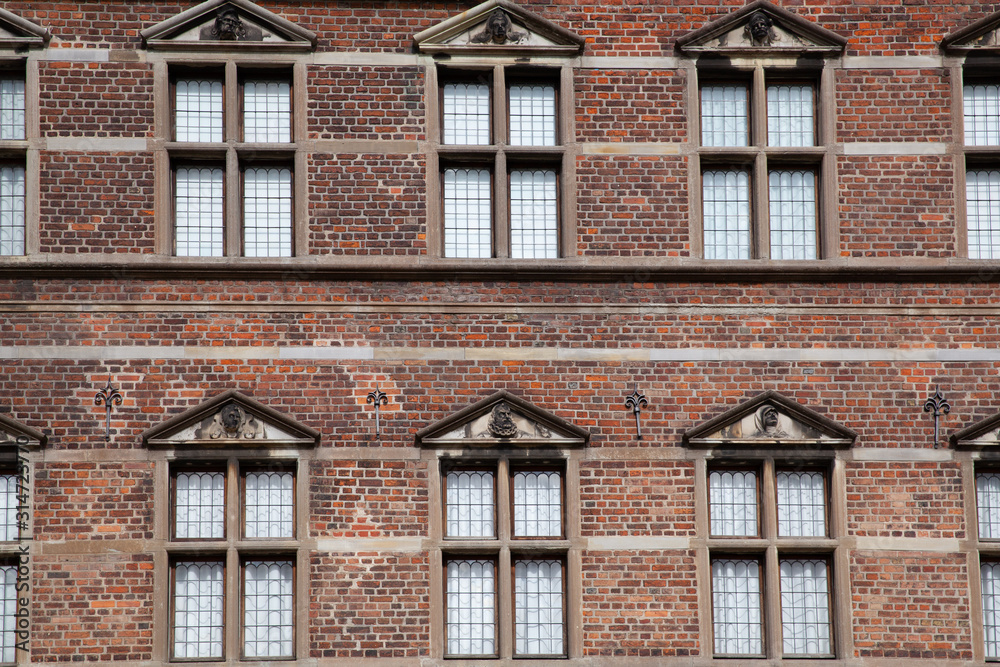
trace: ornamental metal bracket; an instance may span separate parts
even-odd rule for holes
[[[636,425],[637,435],[637,439],[642,439],[640,423],[640,416],[642,408],[647,406],[648,402],[644,394],[639,394],[637,382],[631,395],[627,396],[625,400],[625,406],[632,409]]]
[[[109,373],[108,381],[105,387],[95,395],[95,403],[98,407],[103,404],[106,406],[106,430],[105,439],[107,443],[111,440],[110,430],[110,420],[112,409],[112,405],[121,405],[123,401],[123,397],[117,388],[114,388],[111,383],[111,374]]]
[[[949,414],[951,406],[945,399],[938,386],[936,386],[934,395],[926,400],[923,406],[923,411],[928,412],[933,411],[934,425],[934,449],[939,448],[938,442],[939,440],[939,419],[942,414]]]
[[[375,390],[371,392],[367,395],[367,403],[371,404],[374,403],[375,416],[376,422],[376,428],[375,435],[380,436],[380,406],[387,405],[388,401],[387,395],[379,389],[377,384]]]

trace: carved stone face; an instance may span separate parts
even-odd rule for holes
[[[236,405],[230,404],[221,410],[221,421],[224,428],[229,432],[234,432],[239,428],[242,421],[242,416],[240,408]]]
[[[763,409],[761,417],[762,423],[765,431],[769,432],[775,430],[778,425],[779,415],[775,408],[768,406]]]
[[[215,31],[219,40],[238,40],[242,25],[239,15],[235,10],[228,9],[222,11],[217,17],[215,23]]]
[[[511,29],[511,23],[509,17],[503,11],[494,11],[487,20],[486,30],[490,35],[494,43],[501,44],[505,42]]]
[[[769,17],[762,12],[757,12],[750,17],[747,28],[754,43],[770,44],[771,34],[772,23]]]

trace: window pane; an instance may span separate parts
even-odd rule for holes
[[[831,655],[831,626],[826,562],[821,560],[784,560],[780,562],[780,578],[783,645],[784,654]]]
[[[771,246],[771,259],[816,259],[816,199],[815,174],[810,171],[772,171],[769,175],[769,203]]]
[[[447,655],[492,655],[496,654],[495,637],[495,578],[493,562],[488,560],[462,560],[447,562],[446,602],[447,606]]]
[[[292,255],[292,171],[287,168],[247,168],[244,173],[244,254],[249,257],[287,257]]]
[[[25,140],[25,83],[23,78],[0,77],[0,140]]]
[[[514,475],[513,486],[514,537],[558,537],[562,535],[561,475],[557,472],[519,472]]]
[[[743,171],[706,171],[703,175],[703,203],[704,249],[706,259],[750,259],[750,219],[749,174]]]
[[[491,256],[491,214],[490,171],[482,169],[445,169],[444,177],[445,257],[484,258]]]
[[[293,475],[289,472],[262,472],[260,473],[248,473],[245,478],[245,536],[250,539],[259,538],[292,538],[294,534],[294,522]]]
[[[778,534],[782,537],[823,537],[827,535],[825,519],[826,515],[826,501],[824,484],[825,476],[818,472],[780,472],[776,474],[778,522]]]
[[[175,483],[175,537],[183,539],[220,539],[224,537],[225,501],[225,491],[224,474],[220,472],[197,472],[195,473],[177,473]]]
[[[511,223],[511,255],[515,258],[555,258],[558,254],[558,237],[557,232],[558,210],[556,172],[551,170],[537,170],[533,171],[517,170],[510,173],[511,207],[510,215]]]
[[[715,654],[762,655],[759,563],[753,560],[713,560],[712,565],[712,579],[714,650]]]
[[[251,561],[246,563],[244,571],[244,658],[269,657],[291,657],[293,653],[294,625],[293,584],[293,565],[287,561]]]
[[[457,471],[448,473],[446,480],[446,497],[447,517],[446,536],[451,537],[495,537],[494,500],[494,474],[488,471]]]
[[[552,560],[525,560],[515,562],[514,600],[515,612],[515,653],[519,655],[560,655],[564,653],[563,630],[564,626],[562,568],[561,562]]]
[[[757,479],[755,471],[712,471],[709,478],[711,534],[715,536],[754,536],[758,534],[757,523]]]
[[[176,236],[176,255],[181,256],[221,256],[223,252],[223,170],[219,168],[179,168],[176,172],[175,230]]]
[[[0,630],[0,662],[7,663],[15,661],[17,637],[16,619],[17,607],[17,565],[2,565],[0,569],[0,618],[2,618],[2,630]]]
[[[489,85],[485,83],[449,83],[443,87],[443,143],[448,144],[477,145],[490,145],[490,92]]]
[[[978,519],[979,539],[1000,539],[1000,473],[992,472],[988,473],[976,473],[976,486]]]
[[[808,146],[814,145],[813,90],[810,85],[777,85],[767,87],[767,107],[768,141],[769,146],[787,147]]]
[[[244,134],[244,142],[291,142],[291,86],[288,82],[268,81],[246,81],[243,88]]]
[[[0,541],[18,540],[19,528],[17,520],[18,494],[18,483],[19,479],[16,474],[2,474],[0,478],[0,514]]]
[[[223,142],[223,85],[221,81],[205,80],[189,80],[183,79],[176,82],[175,91],[175,129],[176,141],[191,142]]]
[[[556,146],[556,122],[555,87],[547,85],[516,85],[509,88],[510,114],[510,144],[514,146]]]
[[[992,658],[1000,657],[1000,563],[981,563],[981,578],[984,633],[986,656]]]
[[[743,86],[706,86],[701,88],[701,113],[702,145],[710,147],[731,147],[748,145],[748,125],[747,88]]]
[[[223,643],[223,565],[218,563],[180,562],[175,567],[173,658],[221,658]]]
[[[968,247],[969,257],[973,259],[993,259],[1000,258],[1000,171],[996,170],[968,171],[966,176],[967,200]]]
[[[23,255],[25,251],[25,169],[21,166],[0,166],[0,255]]]
[[[993,146],[1000,145],[1000,85],[965,85],[963,90],[964,102],[964,114],[965,144],[974,146],[989,145]]]

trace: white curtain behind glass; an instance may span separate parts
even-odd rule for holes
[[[514,585],[515,629],[515,653],[519,655],[560,655],[564,653],[563,638],[563,590],[561,562],[553,560],[523,560],[515,562]]]
[[[966,175],[966,213],[968,232],[968,256],[973,259],[993,259],[1000,258],[1000,170],[969,170]]]
[[[512,85],[509,90],[510,142],[511,146],[556,146],[556,128],[555,87],[547,85]]]
[[[814,145],[813,88],[807,85],[775,85],[767,87],[767,107],[768,145],[780,147],[797,147]]]
[[[293,619],[293,567],[289,561],[250,561],[245,564],[244,599],[244,656],[249,658],[270,657],[288,657],[293,655],[294,624]]]
[[[267,168],[247,168],[244,173],[244,255],[250,257],[288,257],[292,255],[292,173],[290,168],[271,167]]]
[[[444,174],[444,197],[445,253],[446,257],[475,258],[489,258],[492,252],[491,233],[491,176],[488,169],[445,169]]]
[[[727,170],[725,171],[705,171],[702,178],[703,184],[703,205],[704,251],[705,259],[750,259],[750,208],[749,175],[746,171]]]
[[[16,540],[19,534],[17,518],[18,497],[17,499],[18,476],[13,474],[0,475],[0,521],[0,541],[9,541]]]
[[[988,562],[981,564],[981,581],[983,612],[983,621],[986,656],[990,658],[1000,657],[1000,563]]]
[[[826,497],[824,485],[825,476],[819,472],[789,472],[781,471],[776,474],[778,522],[778,535],[782,537],[825,537],[827,533],[825,520],[826,514]]]
[[[747,146],[749,142],[747,96],[747,88],[743,86],[730,86],[704,86],[701,90],[701,119],[702,145],[708,147],[730,147]]]
[[[0,140],[25,140],[25,81],[21,78],[1,78],[0,83]]]
[[[15,662],[16,650],[15,646],[18,641],[16,624],[18,619],[15,615],[17,611],[17,565],[5,565],[0,567],[0,618],[2,618],[2,630],[0,630],[0,662],[6,663]]]
[[[21,166],[2,166],[0,170],[0,255],[21,255],[25,253],[25,169]]]
[[[753,560],[714,560],[712,564],[712,581],[714,648],[715,654],[750,655],[762,654],[759,563]]]
[[[182,80],[177,81],[175,87],[175,137],[177,142],[223,142],[223,85],[221,81],[203,80]]]
[[[291,88],[288,82],[262,81],[247,81],[244,85],[244,110],[244,142],[291,142]]]
[[[488,471],[453,471],[448,474],[446,480],[446,536],[451,537],[492,537],[496,536],[495,516],[494,475]]]
[[[175,565],[174,615],[174,658],[222,658],[223,641],[223,567],[221,563],[180,562]]]
[[[269,538],[273,539],[290,538],[294,536],[294,521],[293,477],[291,472],[247,473],[245,480],[245,536],[250,539],[261,538]]]
[[[813,171],[799,170],[801,171],[770,171],[769,176],[769,211],[771,259],[815,259],[817,255],[817,238],[816,177]]]
[[[831,655],[830,629],[830,619],[827,566],[824,560],[782,560],[779,567],[780,575],[783,648],[785,655]]]
[[[757,479],[755,471],[712,471],[709,478],[711,532],[712,536],[752,536],[758,534],[757,521]]]
[[[972,146],[993,146],[1000,145],[1000,85],[965,85],[963,89],[965,144]]]
[[[510,174],[510,194],[511,256],[515,258],[554,258],[558,256],[558,236],[557,232],[558,214],[557,183],[556,172],[552,170],[513,170]]]
[[[182,539],[221,539],[224,535],[225,503],[225,481],[224,474],[220,472],[200,472],[196,473],[178,473],[176,477],[175,510],[175,537]]]
[[[475,145],[488,145],[490,141],[490,89],[487,83],[449,83],[444,86],[442,98],[443,110],[443,143],[448,144]]]
[[[447,563],[446,598],[447,612],[446,633],[447,655],[492,655],[496,654],[495,583],[494,563],[488,560],[460,560]]]
[[[516,472],[513,479],[514,537],[558,537],[562,535],[561,519],[562,515],[561,476],[558,472]]]

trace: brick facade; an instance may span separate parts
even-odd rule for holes
[[[472,2],[237,1],[234,7],[285,45],[201,44],[197,29],[216,9],[171,33],[196,2],[1,1],[0,25],[25,43],[0,44],[0,72],[24,76],[25,139],[0,139],[0,165],[24,168],[24,253],[0,257],[0,473],[13,471],[15,428],[45,436],[29,447],[30,520],[18,540],[0,541],[0,568],[15,565],[22,545],[31,553],[26,601],[31,635],[16,664],[105,663],[147,667],[175,662],[178,565],[211,563],[224,573],[223,655],[197,664],[277,664],[243,654],[247,563],[292,564],[291,659],[314,667],[533,664],[672,666],[792,664],[796,651],[782,645],[781,566],[811,559],[828,567],[831,644],[797,664],[899,667],[907,661],[950,667],[984,663],[1000,648],[984,627],[984,565],[1000,561],[1000,548],[983,528],[976,475],[1000,470],[999,441],[948,437],[1000,413],[998,271],[996,260],[970,259],[965,165],[995,170],[1000,151],[964,145],[963,78],[1000,82],[1000,63],[989,45],[968,56],[959,31],[993,15],[989,3],[883,6],[812,0],[760,5],[781,28],[767,53],[728,51],[726,40],[685,41],[736,16],[730,42],[743,34],[742,2],[567,3],[538,0],[500,4],[532,38],[513,45],[472,44],[463,32],[414,39],[475,8]],[[811,147],[737,147],[737,164],[815,171],[818,260],[705,260],[701,174],[733,158],[701,146],[699,88],[705,81],[753,85],[775,75],[814,87],[816,139]],[[185,161],[232,171],[279,162],[293,171],[290,257],[174,257],[175,171]],[[472,167],[488,170],[494,205],[515,169],[548,169],[556,173],[558,258],[445,257],[443,169]],[[229,85],[263,71],[291,81],[292,142],[243,144],[237,133],[208,147],[173,141],[173,80],[203,70]],[[486,166],[479,146],[449,146],[442,136],[441,79],[488,81],[493,96],[538,74],[558,91],[555,145],[499,147]],[[496,573],[496,654],[465,659],[447,642],[448,566],[465,560],[490,563]],[[562,645],[550,654],[517,658],[516,563],[556,562],[562,575]],[[759,566],[761,648],[746,655],[720,648],[712,567],[724,560]],[[177,475],[186,470],[226,474],[225,537],[201,543],[175,535]],[[260,469],[294,477],[292,534],[261,542],[244,535],[246,472]],[[523,541],[506,513],[518,469],[559,473],[561,533]],[[453,469],[493,474],[494,535],[464,542],[448,531],[446,474]],[[797,541],[777,529],[776,474],[804,471],[823,478],[825,533]],[[755,474],[760,523],[753,535],[712,532],[712,474],[735,471]],[[500,391],[516,409],[519,435],[491,438],[474,406]],[[232,391],[264,435],[232,436],[210,402]],[[785,435],[754,441],[753,414],[738,411],[770,390]],[[241,176],[226,181],[228,247],[242,248]],[[105,439],[105,408],[94,401],[109,380],[122,393]],[[934,419],[923,406],[939,387],[950,404],[934,442]],[[829,31],[847,42],[782,52],[784,35],[819,43]],[[638,419],[624,401],[634,389],[648,400]],[[509,225],[510,202],[491,210],[493,226]],[[690,435],[715,419],[728,420],[702,442]],[[755,183],[754,216],[767,202],[767,183]],[[502,136],[508,120],[490,117],[492,133]],[[385,393],[376,431],[373,393]],[[454,430],[425,436],[439,422]]]

